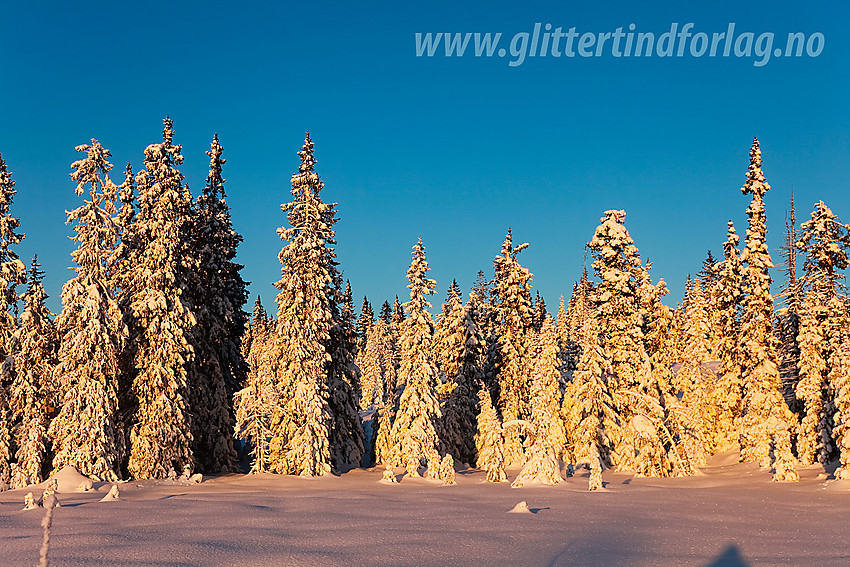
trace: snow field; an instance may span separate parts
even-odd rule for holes
[[[400,484],[381,483],[382,468],[354,470],[339,477],[305,478],[265,474],[220,476],[198,484],[187,481],[138,481],[120,484],[120,500],[105,504],[97,502],[112,488],[110,483],[96,483],[94,492],[61,493],[62,507],[55,510],[50,553],[51,565],[205,566],[352,565],[396,566],[401,565],[550,565],[697,566],[841,565],[850,558],[850,542],[846,537],[846,518],[850,508],[850,481],[822,479],[822,467],[803,467],[799,484],[779,484],[754,464],[738,464],[730,453],[713,458],[702,476],[683,478],[651,479],[605,471],[603,491],[587,492],[587,470],[554,486],[529,485],[513,490],[508,483],[487,483],[484,470],[458,471],[457,486],[444,487],[436,480],[403,478],[403,468],[397,468]],[[21,511],[25,489],[0,493],[0,532],[3,544],[1,565],[24,565],[37,563],[43,510]],[[521,501],[526,501],[531,513],[507,513]],[[512,481],[520,470],[511,467],[507,475]]]

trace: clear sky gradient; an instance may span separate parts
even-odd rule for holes
[[[95,137],[112,150],[118,180],[127,161],[140,168],[145,145],[160,141],[161,119],[170,114],[185,157],[183,171],[195,195],[204,186],[211,136],[217,131],[225,150],[227,189],[235,226],[245,239],[238,255],[253,298],[259,293],[271,311],[279,272],[277,228],[286,222],[278,206],[289,199],[289,183],[306,130],[311,130],[326,200],[339,202],[338,255],[358,305],[366,294],[375,306],[397,294],[404,299],[411,246],[422,236],[441,301],[453,276],[466,292],[481,268],[488,276],[508,226],[518,242],[531,242],[521,258],[552,311],[581,274],[583,249],[605,209],[625,208],[627,225],[643,257],[652,259],[654,278],[664,277],[671,289],[669,304],[679,300],[687,273],[697,273],[708,248],[720,256],[729,218],[743,237],[748,199],[740,193],[753,134],[762,142],[765,174],[773,189],[766,197],[770,244],[777,264],[785,213],[793,187],[800,217],[807,217],[815,201],[823,199],[843,220],[850,220],[849,8],[842,2],[721,2],[356,2],[242,3],[232,2],[58,3],[6,3],[0,28],[3,87],[0,91],[0,151],[18,183],[14,207],[27,237],[18,252],[26,261],[36,252],[44,266],[51,308],[58,311],[61,286],[70,276],[72,242],[64,211],[80,205],[68,176],[75,146]],[[416,57],[415,32],[502,32],[508,41],[516,32],[531,32],[536,22],[591,32],[613,32],[618,26],[662,34],[674,23],[694,22],[694,31],[721,32],[733,21],[738,31],[774,32],[781,46],[788,32],[823,33],[825,47],[819,57],[775,58],[758,68],[752,58],[645,58],[529,58],[512,68],[505,57]]]

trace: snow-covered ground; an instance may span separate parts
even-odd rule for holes
[[[54,513],[50,553],[51,565],[201,566],[354,565],[534,565],[699,566],[728,567],[782,565],[850,565],[850,542],[847,519],[850,514],[850,482],[827,479],[820,467],[803,468],[799,484],[777,484],[770,481],[770,474],[727,454],[716,457],[702,476],[680,479],[636,479],[624,474],[605,472],[605,491],[587,492],[587,470],[555,486],[510,488],[509,483],[487,484],[481,471],[459,471],[456,485],[446,487],[425,479],[403,479],[397,484],[381,481],[382,469],[356,470],[339,477],[312,479],[266,475],[252,476],[236,475],[207,479],[201,484],[184,481],[146,481],[121,484],[118,501],[99,502],[113,485],[96,483],[94,492],[58,492],[61,507]],[[42,508],[21,512],[27,489],[0,493],[0,565],[37,565],[42,536]],[[521,501],[526,501],[531,513],[507,513]]]

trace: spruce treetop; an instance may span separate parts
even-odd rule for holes
[[[724,255],[727,260],[731,256],[733,252],[737,252],[736,248],[739,243],[739,238],[734,227],[734,224],[732,220],[728,221],[727,235],[727,239],[724,245]]]
[[[512,239],[512,232],[509,227],[501,249],[501,254],[495,257],[494,262],[495,275],[493,287],[491,293],[497,300],[498,317],[502,319],[502,324],[508,326],[515,332],[523,332],[533,325],[534,315],[532,307],[530,282],[533,276],[530,271],[519,263],[517,255],[528,247],[529,243],[523,243],[514,247]]]
[[[216,133],[211,143],[211,147],[209,151],[205,152],[210,158],[210,163],[208,177],[204,192],[211,195],[218,195],[222,198],[226,197],[224,186],[225,181],[222,177],[222,166],[227,162],[222,156],[223,148],[220,144],[218,134]]]
[[[588,244],[594,256],[593,268],[601,282],[596,299],[599,304],[606,304],[615,296],[632,297],[636,295],[637,283],[640,279],[643,269],[638,250],[624,224],[626,214],[624,210],[608,210],[600,220],[600,224],[596,229],[593,239]]]
[[[368,300],[367,296],[364,296],[363,301],[361,305],[361,316],[368,326],[371,326],[374,322],[374,313],[371,304]],[[346,284],[346,297],[350,297],[350,288],[347,281]]]
[[[751,194],[753,199],[747,209],[749,223],[746,233],[746,248],[743,254],[742,261],[756,270],[762,270],[766,272],[764,278],[769,279],[766,273],[767,268],[773,267],[766,240],[766,217],[763,197],[770,188],[761,169],[762,164],[761,153],[758,140],[754,138],[752,147],[750,151],[750,164],[746,176],[746,181],[741,190],[744,195]]]
[[[259,322],[265,322],[267,319],[267,313],[262,304],[261,299],[258,294],[253,306],[253,316],[252,318],[255,325]]]
[[[308,131],[302,150],[298,152],[301,161],[298,172],[292,176],[291,185],[292,202],[282,205],[281,209],[286,213],[291,228],[280,227],[277,231],[282,239],[291,241],[304,230],[310,231],[310,239],[319,239],[324,245],[325,265],[330,269],[329,274],[335,287],[340,287],[340,275],[335,268],[337,264],[333,247],[335,243],[333,227],[336,222],[336,203],[324,203],[320,197],[324,184],[317,173],[313,171],[316,161],[313,155],[313,144]]]
[[[716,292],[720,300],[720,308],[729,307],[740,302],[742,295],[741,283],[742,271],[741,257],[737,247],[739,243],[739,237],[736,232],[732,220],[728,221],[727,238],[723,245],[724,253],[724,259],[720,265],[719,285]]]
[[[39,306],[42,306],[48,297],[45,291],[42,283],[44,276],[44,271],[40,269],[41,265],[37,260],[37,253],[32,259],[30,268],[28,274],[28,283],[27,290],[21,295],[26,307],[30,309],[34,309]]]
[[[173,125],[173,120],[167,115],[163,122],[164,126],[163,131],[163,139],[166,146],[172,146],[174,132]],[[178,145],[177,148],[181,148]]]
[[[86,153],[86,159],[74,161],[70,167],[75,170],[68,175],[76,182],[75,192],[79,197],[83,194],[85,186],[89,185],[89,193],[93,203],[99,206],[103,204],[109,214],[115,214],[114,201],[117,195],[118,187],[108,178],[108,172],[112,169],[112,165],[108,160],[111,156],[110,151],[102,146],[96,139],[92,138],[91,145],[85,144],[74,147],[77,152]],[[101,176],[106,176],[102,180]]]
[[[119,198],[121,205],[118,217],[118,222],[125,230],[131,225],[135,217],[135,181],[132,166],[129,162],[125,169],[125,179],[119,189]]]
[[[593,265],[602,279],[606,280],[616,275],[609,270],[599,269],[608,266],[619,268],[618,272],[624,274],[631,274],[631,268],[640,266],[640,261],[638,255],[638,250],[624,225],[626,213],[624,210],[606,210],[589,245],[596,259]]]
[[[848,255],[847,250],[850,245],[850,227],[841,223],[833,212],[820,200],[815,206],[811,214],[811,219],[801,225],[802,233],[796,244],[798,249],[807,253],[806,259],[804,263],[805,276],[808,284],[824,285],[834,290],[838,280],[844,277],[838,272],[848,267]]]
[[[451,302],[456,299],[462,299],[462,293],[460,287],[457,282],[453,277],[452,282],[447,291],[447,303]]]
[[[175,167],[183,163],[182,146],[173,144],[173,123],[169,117],[164,120],[163,143],[149,145],[144,151],[145,157],[144,164],[145,168],[136,175],[135,182],[139,190],[139,197],[140,215],[146,217],[153,215],[152,211],[165,210],[170,208],[178,201],[183,200],[183,175]],[[160,204],[164,197],[168,204]]]
[[[12,180],[11,175],[3,158],[0,155],[0,222],[0,248],[5,249],[11,244],[18,244],[24,238],[24,234],[18,234],[14,232],[19,226],[19,219],[10,216],[10,212],[13,198],[16,193],[15,186],[16,182]]]
[[[154,148],[158,148],[162,152],[161,156],[165,158],[169,165],[179,165],[183,163],[182,149],[182,145],[173,145],[173,138],[174,134],[173,121],[168,115],[163,121],[163,144],[153,144],[147,147],[145,151],[146,158],[150,149],[153,155],[156,155]]]
[[[26,235],[16,232],[20,225],[20,219],[11,215],[11,207],[13,198],[16,193],[15,182],[7,168],[6,164],[0,155],[0,293],[3,304],[1,308],[8,310],[16,307],[17,296],[15,286],[26,282],[26,267],[10,246],[19,244]],[[0,337],[4,332],[0,330]]]
[[[404,304],[405,313],[409,316],[420,315],[432,306],[427,300],[427,296],[435,294],[436,281],[426,277],[427,272],[430,271],[421,237],[419,237],[417,244],[413,246],[412,262],[407,272],[407,276],[409,283],[407,287],[410,289],[410,301]]]
[[[393,308],[392,323],[397,326],[401,324],[404,321],[405,317],[404,311],[399,300],[397,294],[394,299]]]
[[[92,139],[90,145],[86,144],[80,145],[75,148],[77,152],[86,154],[86,158],[74,161],[71,165],[73,171],[68,175],[76,182],[75,193],[81,197],[88,186],[89,198],[83,205],[68,213],[67,223],[77,223],[74,227],[75,235],[72,239],[79,244],[79,248],[71,253],[72,257],[79,266],[76,270],[80,274],[86,274],[98,281],[106,281],[112,269],[113,251],[118,242],[119,233],[113,217],[117,212],[115,202],[120,188],[110,180],[108,173],[113,166],[108,160],[111,155],[109,150],[103,147],[96,139]]]
[[[310,137],[309,130],[305,136],[305,141],[301,151],[297,152],[301,159],[301,163],[299,166],[299,173],[303,174],[313,172],[313,169],[316,163],[313,152],[313,143]]]
[[[755,197],[761,199],[768,190],[770,190],[770,185],[766,182],[765,177],[761,169],[762,165],[761,153],[758,139],[754,136],[752,146],[750,152],[750,163],[746,177],[746,181],[744,185],[741,189],[743,194],[751,194]]]
[[[385,323],[385,324],[390,325],[392,321],[392,308],[389,303],[389,302],[385,300],[382,305],[380,313],[379,319]]]
[[[517,254],[529,246],[527,242],[514,247],[512,243],[512,229],[508,228],[506,236],[501,249],[501,255],[503,259],[509,259],[507,258],[515,259]]]

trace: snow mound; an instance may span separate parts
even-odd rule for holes
[[[527,504],[526,501],[522,501],[517,504],[510,510],[506,513],[532,514],[532,513]]]
[[[383,473],[382,480],[378,482],[393,483],[398,483],[394,470],[391,466],[387,465]]]
[[[523,467],[519,474],[511,485],[512,488],[519,488],[529,484],[533,484],[553,485],[559,483],[563,480],[560,473],[561,467],[560,461],[555,456],[554,449],[550,446],[534,445],[532,449],[531,455],[528,461]]]
[[[22,510],[26,511],[27,510],[36,509],[37,505],[34,499],[32,492],[28,492],[25,497],[24,502],[24,507]]]
[[[119,492],[118,485],[113,484],[110,490],[99,502],[108,502],[115,501],[119,500]]]
[[[82,474],[75,468],[71,466],[66,466],[50,478],[56,480],[57,484],[56,492],[64,493],[75,492],[84,492],[93,490],[93,483],[92,479]]]

